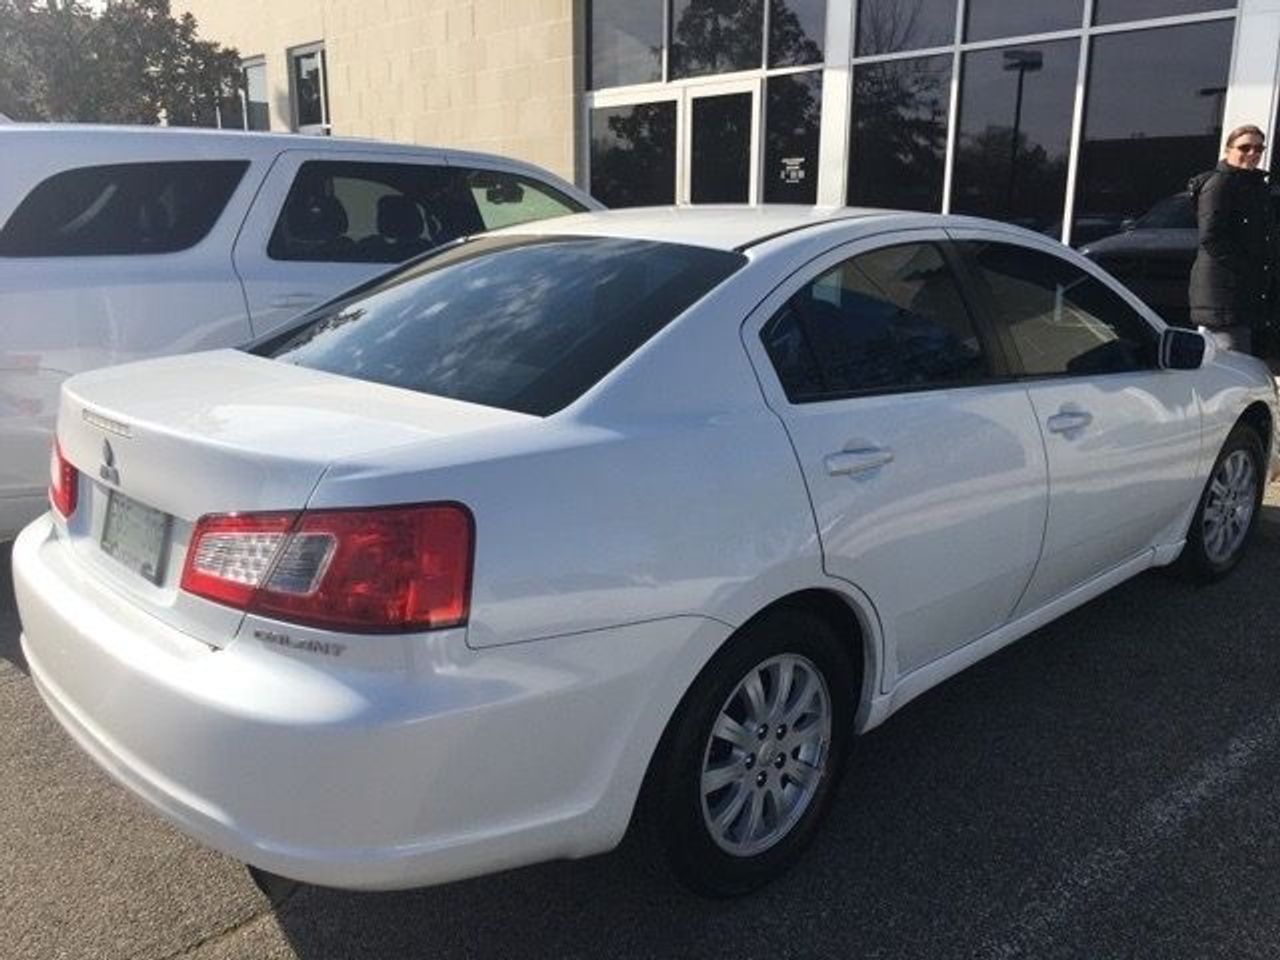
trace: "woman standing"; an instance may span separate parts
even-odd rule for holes
[[[1266,174],[1257,169],[1265,144],[1264,133],[1254,124],[1236,128],[1227,136],[1225,156],[1215,168],[1192,179],[1188,186],[1197,212],[1199,244],[1190,279],[1189,296],[1192,322],[1211,329],[1220,346],[1245,352],[1253,351],[1256,333],[1269,324],[1274,264],[1274,226]]]

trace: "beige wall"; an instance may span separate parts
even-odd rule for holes
[[[574,120],[574,0],[178,0],[174,12],[188,10],[197,18],[200,37],[238,48],[243,58],[265,56],[273,130],[291,129],[287,49],[323,40],[326,53],[332,134],[484,150],[517,157],[542,165],[571,180],[575,179]]]

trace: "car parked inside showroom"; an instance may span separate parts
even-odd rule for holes
[[[743,894],[781,873],[814,837],[856,736],[963,668],[1142,571],[1175,563],[1201,581],[1224,577],[1244,555],[1276,457],[1277,390],[1264,365],[1164,322],[1088,259],[1035,233],[977,219],[867,210],[766,207],[592,212],[457,241],[284,327],[248,348],[160,359],[77,375],[63,384],[51,473],[51,511],[17,538],[12,564],[30,677],[61,724],[116,779],[192,836],[265,872],[324,885],[377,890],[442,882],[553,858],[608,851],[630,827],[652,831],[681,881],[709,895]]]
[[[46,465],[60,382],[71,373],[145,357],[243,344],[331,297],[401,262],[457,237],[527,220],[601,207],[567,182],[531,164],[485,154],[351,139],[222,131],[9,123],[0,131],[0,451],[0,542],[43,510]]]

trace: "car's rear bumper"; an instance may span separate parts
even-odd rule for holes
[[[412,673],[348,668],[289,655],[243,638],[218,651],[174,630],[79,570],[45,518],[25,529],[14,546],[13,567],[25,653],[33,679],[54,714],[86,751],[115,778],[188,833],[220,851],[278,874],[319,884],[376,890],[445,881],[545,859],[588,855],[615,845],[626,826],[649,756],[686,678],[723,636],[723,625],[687,617],[477,652],[467,649],[461,631],[438,634]]]

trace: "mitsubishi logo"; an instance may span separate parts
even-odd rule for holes
[[[109,440],[104,440],[102,449],[103,463],[98,470],[100,478],[116,486],[120,486],[120,477],[119,472],[115,465],[115,455]]]

